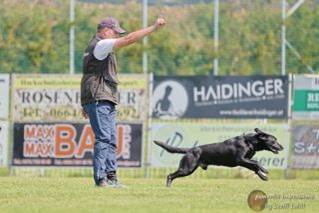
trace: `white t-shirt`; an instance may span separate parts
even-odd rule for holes
[[[94,49],[93,53],[95,58],[99,60],[103,60],[107,57],[109,53],[113,51],[113,47],[116,40],[117,39],[104,39],[97,42],[97,43]]]

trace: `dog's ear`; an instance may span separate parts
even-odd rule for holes
[[[260,139],[265,140],[267,140],[269,135],[266,133],[257,128],[255,128],[255,132],[257,133],[257,137]]]
[[[257,134],[260,134],[269,135],[258,128],[256,128],[254,129]]]
[[[263,134],[263,133],[260,129],[256,128],[254,129],[257,134]]]

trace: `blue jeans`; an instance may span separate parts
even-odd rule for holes
[[[106,177],[107,173],[111,172],[115,172],[117,170],[116,153],[116,115],[115,104],[106,100],[105,102],[92,103],[84,105],[83,107],[89,118],[91,126],[95,135],[95,139],[93,159],[94,177],[95,182],[97,185],[99,180]]]

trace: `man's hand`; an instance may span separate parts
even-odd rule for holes
[[[84,109],[82,107],[82,115],[86,120],[88,117],[88,116]]]
[[[165,17],[161,17],[157,18],[157,19],[155,23],[155,27],[156,29],[160,29],[165,26],[166,22],[167,21],[163,18]]]

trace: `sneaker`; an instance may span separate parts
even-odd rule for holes
[[[107,173],[107,183],[108,187],[119,188],[127,188],[126,186],[119,183],[117,179],[116,171],[111,171]]]
[[[106,179],[107,177],[107,180],[117,181],[117,178],[116,171],[109,171],[111,172],[107,172]]]
[[[107,185],[108,187],[117,188],[126,188],[128,187],[124,185],[119,183],[116,179],[112,180],[108,179],[107,181]]]
[[[98,184],[95,185],[99,187],[104,187],[108,186],[108,184],[106,178],[103,178],[99,180],[98,183]]]

